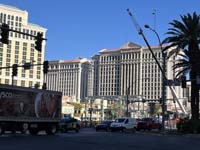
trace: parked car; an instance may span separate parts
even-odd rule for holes
[[[136,127],[137,123],[137,119],[135,118],[126,117],[123,117],[116,119],[115,122],[111,123],[111,132],[119,130],[120,131],[124,132],[125,131],[129,131],[127,130],[134,132],[135,132]]]
[[[102,130],[107,131],[111,130],[110,129],[110,126],[113,121],[107,120],[108,121],[103,121],[96,125],[96,128],[95,126],[96,131]]]
[[[157,119],[151,118],[143,118],[139,121],[138,121],[136,130],[139,131],[142,129],[145,130],[149,130],[156,129],[161,130],[162,126],[162,125]]]
[[[61,119],[60,123],[59,124],[58,130],[62,132],[66,132],[70,130],[75,130],[73,131],[79,132],[80,128],[80,121],[74,118],[70,118],[72,117],[68,118],[65,118]]]

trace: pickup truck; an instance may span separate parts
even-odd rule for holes
[[[161,130],[162,126],[162,124],[158,121],[153,118],[143,118],[139,121],[138,121],[136,129],[138,131],[142,130],[141,129],[145,130],[149,130],[156,129]]]

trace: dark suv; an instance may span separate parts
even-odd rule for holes
[[[73,131],[79,132],[80,128],[80,124],[79,120],[78,120],[74,118],[70,118],[72,117],[68,118],[64,118],[60,120],[62,121],[60,121],[58,130],[62,132],[66,132],[70,130],[75,130]]]
[[[96,125],[95,130],[96,128],[96,131],[102,130],[109,131],[110,130],[110,126],[113,121],[108,121],[110,120],[106,121],[103,121]]]

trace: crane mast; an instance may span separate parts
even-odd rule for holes
[[[151,48],[151,47],[148,42],[144,34],[142,29],[139,25],[134,17],[131,12],[130,9],[127,9],[127,11],[129,15],[130,16],[133,23],[139,35],[141,35],[143,38],[151,53],[159,68],[164,78],[165,82],[169,87],[171,91],[173,96],[178,104],[183,113],[186,115],[187,113],[185,109],[179,99],[174,88],[173,89],[172,85],[169,85],[172,83],[169,83],[164,71],[163,70],[163,69],[157,59]]]

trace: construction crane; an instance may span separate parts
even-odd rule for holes
[[[172,93],[172,94],[179,106],[184,115],[187,115],[187,113],[185,109],[179,99],[174,88],[172,87],[171,83],[169,83],[164,71],[163,70],[163,69],[157,59],[150,46],[144,34],[142,29],[139,25],[129,9],[127,9],[127,11],[129,15],[131,18],[132,22],[133,22],[135,27],[136,27],[137,32],[138,30],[138,34],[142,36],[151,53],[159,68],[164,78],[165,82],[169,87]]]

